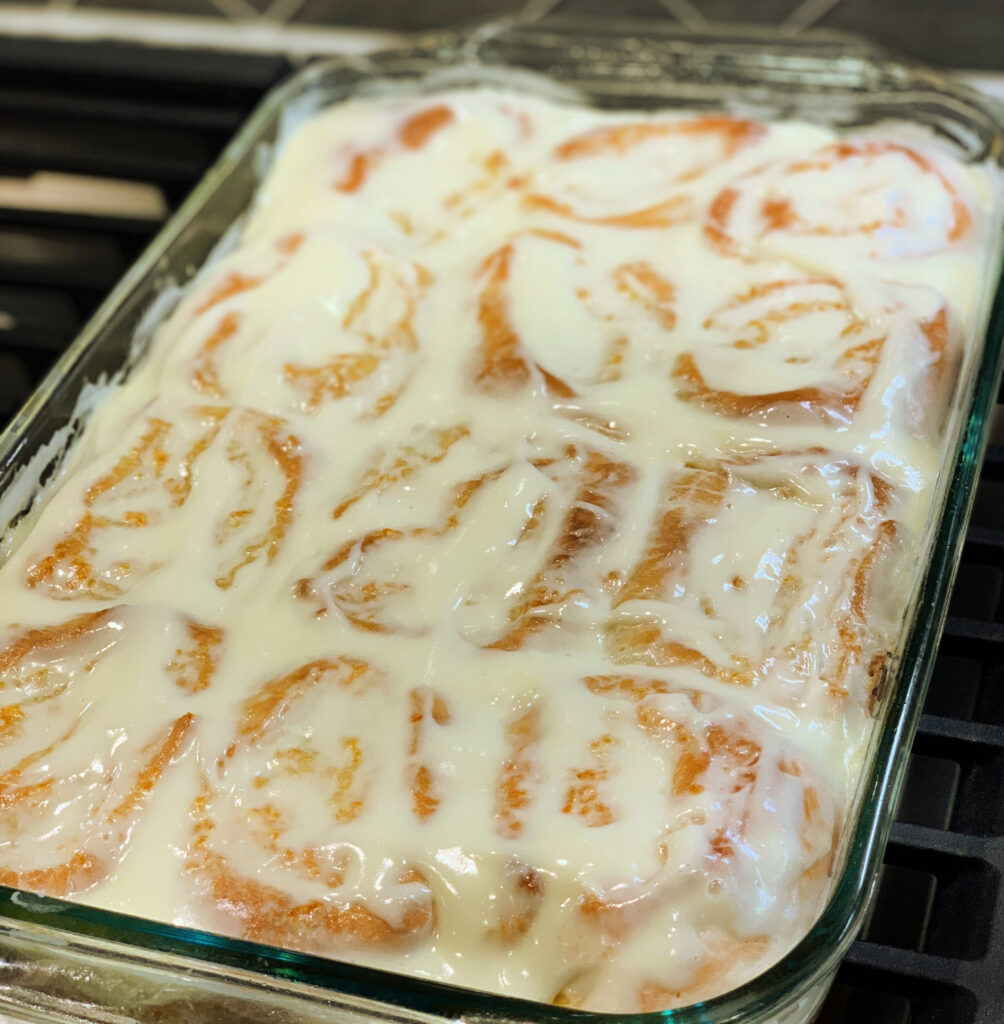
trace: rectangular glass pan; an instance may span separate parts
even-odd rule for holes
[[[1000,125],[978,99],[932,72],[909,67],[836,39],[816,38],[768,43],[728,31],[710,36],[682,35],[660,25],[556,20],[544,26],[495,23],[470,31],[431,36],[404,50],[313,65],[270,95],[0,437],[0,520],[8,529],[27,512],[78,434],[80,401],[87,384],[128,371],[183,285],[242,218],[290,120],[348,97],[392,88],[417,93],[449,85],[521,81],[531,92],[558,83],[575,88],[587,102],[604,107],[727,109],[765,118],[795,117],[846,128],[892,119],[916,123],[940,135],[962,161],[1001,163],[1004,146]],[[433,983],[0,888],[0,1014],[28,1021],[340,1021],[344,1020],[568,1022],[601,1016]],[[877,871],[946,610],[1000,369],[1004,300],[999,282],[1000,208],[985,258],[980,327],[944,440],[943,468],[926,548],[928,556],[876,714],[877,722],[828,904],[810,933],[774,968],[737,990],[699,1005],[623,1019],[692,1024],[805,1024],[817,1009],[856,931]]]

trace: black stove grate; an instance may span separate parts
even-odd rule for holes
[[[854,945],[820,1019],[820,1024],[1002,1024],[1004,1020],[1004,901],[1000,900],[1004,851],[1004,407],[998,405],[998,434],[985,462],[952,606],[877,894],[861,940]],[[159,189],[169,210],[189,191],[265,91],[292,69],[283,57],[170,51],[109,44],[84,44],[0,38],[0,178],[52,171],[147,182]],[[159,226],[163,215],[44,212],[5,207],[0,199],[0,423],[9,417]]]

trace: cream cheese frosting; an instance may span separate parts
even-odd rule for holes
[[[68,468],[0,569],[3,813],[0,882],[98,906],[506,994],[599,1010],[652,1011],[725,992],[779,959],[810,928],[826,897],[885,676],[893,660],[942,472],[944,436],[978,311],[990,183],[928,142],[719,115],[603,112],[504,90],[469,89],[346,102],[306,120],[281,147],[236,246],[203,269],[160,329],[141,365],[94,410]]]

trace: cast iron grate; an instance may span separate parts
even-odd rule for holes
[[[1000,1024],[1004,1019],[1004,900],[1000,899],[1004,851],[1004,406],[998,406],[999,427],[984,468],[952,607],[876,897],[860,941],[853,947],[820,1019],[820,1024]],[[191,188],[264,91],[291,69],[282,57],[166,51],[105,44],[0,39],[0,178],[52,171],[143,181],[157,186],[171,210]],[[0,423],[10,417],[53,360],[159,226],[160,217],[33,211],[4,207],[0,201]]]

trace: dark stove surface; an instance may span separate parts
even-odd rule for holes
[[[0,37],[0,423],[8,418],[182,197],[190,190],[263,93],[291,69],[282,57],[161,51],[120,45],[61,43]],[[844,965],[820,1019],[821,1024],[1002,1024],[1004,1020],[1004,904],[1000,898],[1004,855],[1004,415],[998,405],[998,433],[986,459],[951,610],[869,922]],[[118,209],[93,201],[74,213],[10,199],[2,180],[43,171],[148,183]]]

